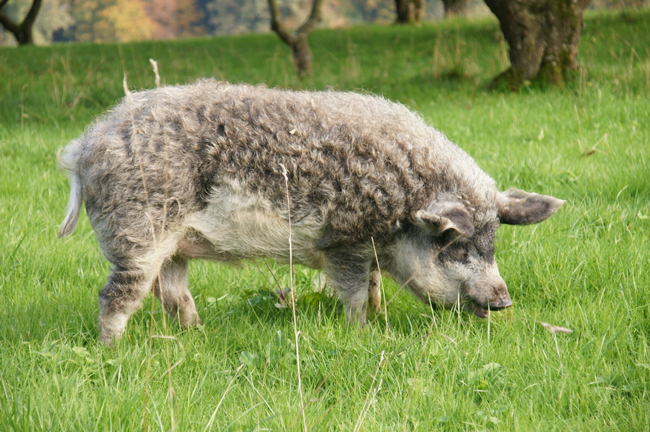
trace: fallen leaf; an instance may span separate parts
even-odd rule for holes
[[[573,333],[573,330],[563,327],[553,325],[546,322],[539,322],[542,326],[549,330],[552,334],[559,333],[566,333],[568,334]]]

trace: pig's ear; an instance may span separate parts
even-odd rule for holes
[[[466,208],[461,202],[453,199],[446,199],[435,202],[426,210],[420,210],[415,214],[414,219],[415,224],[423,228],[438,234],[452,230],[458,235],[469,236],[473,235],[474,231],[473,220]]]
[[[551,217],[566,201],[549,196],[530,193],[516,189],[510,189],[506,191],[498,193],[497,198],[498,218],[502,224],[517,225],[523,225],[539,223]]]

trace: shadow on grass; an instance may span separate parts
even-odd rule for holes
[[[265,330],[269,328],[289,328],[292,324],[292,315],[290,306],[281,304],[273,291],[262,289],[258,291],[245,293],[233,303],[217,307],[209,307],[199,311],[206,327],[215,332],[220,332],[219,328],[226,320],[235,325],[240,325],[250,328],[259,327]],[[388,305],[388,323],[390,331],[400,338],[407,338],[426,334],[432,326],[432,318],[437,322],[458,321],[461,326],[487,325],[487,320],[480,320],[465,312],[461,312],[458,318],[458,311],[432,307],[415,299],[405,290],[389,293],[389,299],[396,295],[396,300]],[[296,310],[299,328],[316,328],[333,326],[354,336],[355,332],[376,332],[385,333],[386,323],[383,311],[380,313],[368,312],[366,325],[361,329],[347,324],[343,302],[324,292],[304,292],[299,295]],[[494,315],[493,320],[508,319],[505,314]]]

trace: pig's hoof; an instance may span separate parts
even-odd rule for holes
[[[368,293],[368,305],[369,309],[376,313],[380,313],[381,309],[381,291],[380,287],[381,281],[381,276],[378,271],[374,271],[370,273],[370,277]]]
[[[104,332],[102,332],[99,337],[98,340],[99,344],[109,348],[114,348],[116,342],[120,339],[120,335],[118,334],[107,334]]]

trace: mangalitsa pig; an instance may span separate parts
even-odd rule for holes
[[[207,259],[228,262],[265,257],[288,260],[290,230],[294,262],[322,270],[345,302],[347,320],[365,323],[370,279],[377,280],[377,265],[422,300],[448,309],[456,304],[480,317],[512,305],[505,283],[499,273],[494,254],[494,237],[499,224],[535,224],[548,218],[565,202],[556,198],[511,189],[502,193],[469,155],[404,106],[379,97],[348,92],[298,92],[202,80],[190,85],[169,87],[133,93],[60,152],[60,165],[68,171],[71,191],[67,215],[59,231],[63,238],[75,229],[83,202],[102,251],[114,267],[99,295],[100,341],[109,344],[122,335],[131,314],[141,307],[141,300],[153,289],[169,314],[186,327],[201,322],[188,286],[188,259]],[[286,168],[288,188],[282,171]]]

